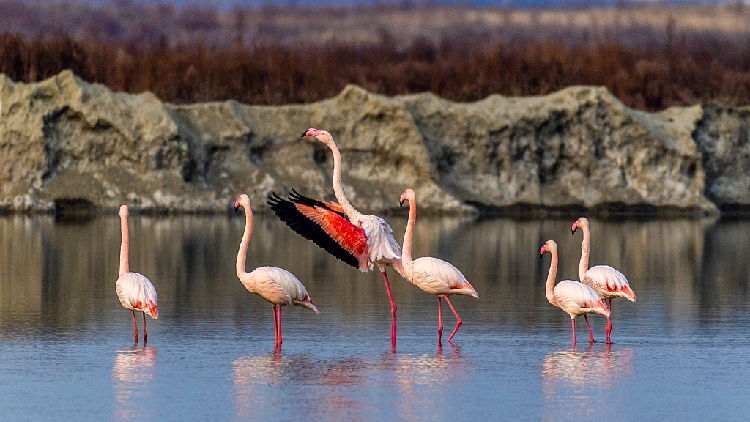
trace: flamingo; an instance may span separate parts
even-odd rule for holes
[[[402,275],[409,281],[424,291],[437,296],[439,313],[438,344],[441,344],[443,326],[442,321],[442,308],[441,297],[445,299],[458,321],[448,340],[449,344],[456,332],[463,323],[448,298],[449,295],[457,294],[468,295],[478,299],[478,294],[460,271],[450,263],[433,257],[423,257],[413,260],[411,255],[413,231],[416,218],[416,205],[415,192],[411,189],[406,189],[399,199],[401,207],[405,201],[409,201],[409,216],[405,232],[401,260],[403,267]]]
[[[157,300],[157,294],[154,286],[146,277],[139,273],[130,272],[129,267],[129,252],[128,211],[127,205],[121,205],[119,212],[122,238],[121,242],[119,276],[116,282],[116,292],[121,303],[125,308],[131,310],[133,318],[133,323],[135,334],[135,342],[138,343],[138,332],[135,317],[135,311],[139,311],[143,312],[144,345],[147,341],[146,320],[145,316],[147,312],[154,319],[158,319]]]
[[[571,227],[573,235],[579,227],[583,230],[582,253],[579,265],[579,279],[582,283],[591,287],[605,302],[609,298],[609,304],[608,308],[611,313],[611,306],[612,298],[621,297],[625,297],[634,303],[636,300],[636,296],[634,292],[630,287],[627,279],[621,272],[609,266],[604,265],[600,265],[588,268],[589,262],[590,236],[589,221],[585,218],[581,216]],[[610,337],[612,326],[609,316],[607,318],[608,323],[606,330],[606,342],[611,344]]]
[[[235,212],[241,207],[245,208],[246,222],[244,232],[240,245],[237,257],[236,269],[238,278],[249,292],[257,294],[272,304],[274,318],[276,347],[280,346],[282,342],[280,311],[280,306],[301,306],[313,310],[317,315],[319,311],[310,298],[303,284],[289,271],[276,267],[259,267],[247,274],[245,265],[248,245],[253,225],[253,214],[247,194],[241,194],[234,204]]]
[[[606,306],[593,289],[590,287],[577,281],[569,280],[563,280],[556,285],[554,284],[557,272],[558,259],[557,250],[557,244],[552,240],[548,240],[541,248],[540,255],[541,259],[546,252],[550,252],[552,256],[551,264],[546,284],[546,296],[548,301],[553,305],[558,307],[570,315],[572,324],[573,334],[573,348],[576,344],[575,323],[575,317],[578,315],[583,315],[586,321],[590,336],[590,342],[595,342],[587,318],[587,314],[594,313],[601,314],[609,317],[610,313]]]
[[[353,207],[345,196],[341,183],[341,154],[329,132],[309,127],[301,136],[313,136],[332,150],[334,159],[333,182],[334,193],[338,203],[332,203],[308,198],[294,191],[289,196],[289,200],[284,200],[274,193],[269,199],[268,203],[277,216],[296,232],[321,247],[334,256],[363,272],[367,272],[376,265],[382,274],[390,301],[392,318],[391,341],[395,346],[396,334],[396,308],[385,267],[390,266],[402,275],[401,249],[392,234],[392,230],[386,221],[376,215],[363,215]]]

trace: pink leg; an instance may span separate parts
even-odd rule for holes
[[[146,320],[145,316],[145,312],[143,312],[143,316],[144,334],[144,338],[143,336],[144,341],[144,345],[146,344],[147,340]]]
[[[275,342],[278,343],[278,319],[276,305],[272,305],[273,314],[274,320],[274,326]]]
[[[137,327],[135,319],[135,315],[134,310],[131,310],[133,318],[133,322],[135,334],[135,338],[134,342],[137,343],[138,343],[138,334]]]
[[[590,336],[590,343],[596,342],[595,341],[593,335],[591,331],[590,326],[587,319],[587,315],[584,314],[584,318],[586,322],[587,326]]]
[[[575,322],[574,318],[571,318],[573,333],[573,347],[575,347],[576,343],[576,337],[575,326]]]
[[[438,296],[439,316],[438,338],[438,344],[440,347],[441,343],[442,333],[443,329],[442,312],[442,305],[441,298],[442,297]]]
[[[382,273],[385,283],[391,306],[392,320],[392,326],[391,337],[392,345],[395,344],[396,338],[396,314],[397,308],[395,303],[387,276],[386,272],[384,270]]]
[[[277,344],[280,345],[281,345],[282,341],[282,328],[280,312],[281,307],[279,306],[277,306],[278,322],[278,339]]]
[[[612,328],[612,327],[609,315],[607,318],[608,324],[606,330],[606,343],[609,344],[611,343],[610,336],[610,335]],[[611,314],[612,299],[609,299],[609,310]]]
[[[462,320],[461,319],[458,315],[454,308],[449,300],[447,295],[445,295],[446,302],[448,303],[455,316],[457,320],[457,324],[449,338],[448,341],[450,343],[452,338],[455,334],[456,332],[462,324]]]

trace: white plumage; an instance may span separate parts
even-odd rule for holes
[[[265,266],[259,267],[249,273],[244,273],[239,275],[240,280],[247,290],[262,297],[273,305],[280,306],[291,306],[293,305],[305,307],[319,313],[317,307],[311,302],[307,291],[300,281],[289,271],[276,267]]]
[[[146,313],[154,319],[158,319],[157,302],[157,294],[154,286],[146,277],[139,273],[128,272],[121,275],[116,282],[116,292],[121,303],[124,307],[133,311],[141,311]]]
[[[276,345],[279,346],[282,342],[280,312],[280,307],[293,305],[305,307],[319,313],[301,282],[289,271],[276,267],[260,267],[247,274],[245,269],[247,249],[253,225],[253,214],[247,194],[241,194],[234,204],[235,212],[241,207],[245,208],[246,220],[245,228],[238,252],[236,266],[237,276],[249,292],[258,294],[273,305]]]
[[[364,215],[360,214],[358,217],[362,228],[365,232],[368,240],[368,248],[370,268],[375,264],[379,265],[381,272],[384,271],[383,265],[388,265],[400,270],[401,250],[392,233],[392,229],[385,220],[380,217],[373,215]]]
[[[402,205],[405,201],[409,201],[410,211],[405,233],[401,260],[402,268],[401,274],[412,283],[424,291],[438,297],[439,313],[438,343],[441,343],[442,331],[442,320],[441,297],[445,298],[457,319],[457,324],[448,341],[452,339],[462,322],[449,300],[447,296],[455,294],[467,295],[478,298],[478,294],[460,271],[450,263],[433,257],[423,257],[413,260],[411,255],[413,231],[416,218],[416,202],[414,190],[406,189],[399,200]]]

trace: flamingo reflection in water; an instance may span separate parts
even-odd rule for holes
[[[342,387],[350,391],[356,391],[368,378],[369,372],[373,370],[373,365],[368,365],[364,360],[355,358],[321,361],[304,354],[300,354],[284,356],[281,349],[275,348],[270,355],[242,357],[234,361],[232,378],[235,388],[235,402],[238,418],[255,420],[272,419],[274,415],[278,416],[277,406],[287,406],[285,399],[277,394],[277,387],[282,390],[285,382],[304,380],[306,384],[315,385],[319,395],[308,403],[301,404],[305,409],[306,417],[312,419],[332,419],[350,420],[366,418],[367,414],[360,401],[349,397],[342,391]]]
[[[592,344],[584,350],[578,349],[562,349],[548,352],[542,366],[543,391],[545,407],[543,420],[570,420],[601,415],[600,410],[610,407],[611,392],[607,391],[616,388],[617,384],[632,375],[633,369],[634,349],[613,349],[609,343],[603,349],[595,349]]]
[[[147,411],[141,406],[139,398],[150,394],[148,388],[154,377],[157,358],[157,348],[145,345],[139,348],[136,343],[130,348],[117,351],[112,371],[112,377],[115,395],[114,420],[130,420],[148,417]]]

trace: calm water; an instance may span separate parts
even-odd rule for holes
[[[749,221],[679,220],[617,223],[592,220],[592,264],[606,263],[623,271],[638,295],[637,304],[620,299],[613,302],[613,345],[588,344],[585,323],[578,321],[579,346],[572,350],[569,316],[545,301],[544,284],[550,257],[539,260],[539,249],[546,239],[556,239],[561,252],[559,277],[576,279],[581,235],[570,237],[571,220],[523,221],[420,218],[415,235],[415,256],[431,255],[448,260],[461,269],[479,293],[481,299],[459,296],[452,300],[464,323],[451,344],[436,345],[437,300],[390,272],[398,313],[398,344],[394,351],[390,345],[390,309],[381,276],[376,272],[362,274],[331,257],[270,216],[257,216],[247,266],[278,265],[291,271],[305,284],[321,315],[302,308],[282,308],[284,347],[274,351],[271,305],[246,291],[235,276],[234,264],[244,222],[241,217],[131,217],[131,268],[150,277],[159,293],[159,320],[148,319],[149,344],[133,344],[131,314],[119,304],[114,287],[118,272],[119,224],[116,215],[80,224],[55,223],[51,217],[8,217],[0,219],[0,406],[5,420],[356,420],[577,420],[584,417],[605,420],[747,420],[750,416],[750,262],[747,247],[750,231]],[[605,318],[591,316],[595,337],[604,340]],[[405,219],[390,218],[397,238],[402,239]],[[455,322],[447,306],[444,313],[448,334]]]

